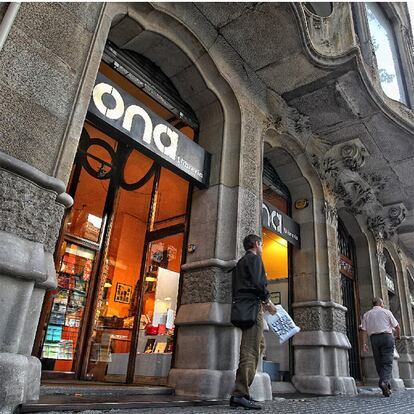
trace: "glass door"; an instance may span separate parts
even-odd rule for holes
[[[171,364],[174,341],[175,324],[174,324],[177,308],[181,265],[183,252],[184,232],[149,241],[147,248],[143,282],[140,301],[139,324],[137,331],[137,345],[134,353],[131,357],[132,371],[134,373],[133,382],[140,384],[165,385]]]
[[[97,278],[96,297],[93,308],[92,325],[89,335],[87,347],[87,360],[82,375],[87,378],[99,381],[125,382],[134,329],[137,301],[141,287],[141,267],[154,190],[154,174],[149,173],[152,169],[153,161],[136,151],[132,151],[129,155],[123,171],[123,185],[118,190],[114,204],[112,217],[108,227],[105,245]]]

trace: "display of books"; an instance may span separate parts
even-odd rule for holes
[[[52,310],[50,317],[49,324],[59,325],[63,325],[65,321],[65,312],[56,311]],[[66,311],[66,308],[65,309]]]

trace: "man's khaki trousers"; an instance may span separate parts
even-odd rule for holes
[[[240,349],[240,355],[239,364],[236,376],[235,388],[233,392],[233,396],[249,396],[249,387],[252,383],[254,379],[259,359],[265,348],[263,332],[263,312],[260,307],[256,323],[252,327],[242,331],[242,335]]]

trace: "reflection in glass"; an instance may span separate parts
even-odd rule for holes
[[[184,223],[187,209],[187,198],[189,186],[189,183],[164,167],[161,169],[161,173],[156,196],[154,216],[151,230],[159,229],[181,223]]]
[[[94,242],[98,242],[102,226],[103,214],[104,207],[109,185],[109,179],[102,179],[93,176],[82,167],[78,180],[76,191],[74,195],[74,203],[65,220],[65,231],[79,237],[90,240]],[[92,169],[97,172],[101,171],[101,175],[110,171],[112,162],[113,162],[107,149],[100,145],[91,145],[87,150],[87,161]],[[114,140],[88,123],[85,123],[84,127],[90,137],[102,140],[111,149],[115,150],[117,145],[115,140]]]
[[[174,323],[177,307],[183,239],[183,234],[181,233],[151,242],[148,246],[145,265],[141,320],[140,325],[134,379],[134,383],[145,383],[150,378],[152,384],[165,385],[171,363],[173,348]]]
[[[388,97],[406,104],[407,102],[399,59],[398,49],[392,25],[389,19],[378,3],[365,3],[371,40],[377,62],[379,76],[382,88]]]

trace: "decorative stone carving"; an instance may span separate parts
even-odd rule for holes
[[[389,207],[388,208],[387,220],[388,222],[388,234],[391,236],[395,234],[395,231],[398,226],[405,220],[406,214],[407,209],[406,208],[401,202],[400,204]]]
[[[368,228],[373,234],[376,240],[381,240],[384,238],[385,228],[385,219],[381,216],[377,215],[379,216],[372,217],[368,217],[367,222]]]
[[[310,157],[312,163],[327,189],[335,194],[337,207],[344,207],[353,214],[360,214],[364,211],[370,211],[374,213],[380,211],[382,207],[377,198],[378,193],[384,186],[384,180],[380,177],[374,174],[363,174],[362,169],[368,152],[359,139],[355,139],[344,144],[332,146],[325,142],[314,143],[308,148],[311,150]],[[315,141],[321,141],[318,137]]]
[[[365,157],[366,151],[364,147],[359,147],[354,144],[345,144],[341,149],[341,154],[343,159],[344,165],[352,171],[357,171],[364,165],[365,161]]]
[[[231,281],[232,283],[231,273],[216,267],[210,267],[206,268],[198,269],[184,273],[183,280],[183,286],[182,291],[181,304],[217,302],[222,303],[231,303]]]
[[[300,327],[302,331],[333,331],[346,334],[345,310],[338,307],[331,307],[313,306],[311,307],[301,307],[294,309],[295,322]]]
[[[14,234],[25,239],[40,243],[44,245],[46,251],[53,252],[64,212],[65,206],[57,202],[57,193],[51,190],[45,189],[22,177],[4,170],[0,170],[0,182],[2,183],[0,187],[0,230]]]
[[[406,214],[406,207],[401,203],[395,205],[384,207],[379,200],[378,196],[385,186],[385,179],[377,174],[364,174],[363,169],[368,152],[359,139],[354,139],[343,144],[333,146],[321,139],[314,136],[307,148],[307,154],[321,179],[324,189],[325,197],[330,199],[330,204],[338,209],[343,207],[353,214],[366,214],[368,227],[377,239],[394,237],[397,227],[404,221]],[[325,209],[328,221],[331,217],[327,205]]]

